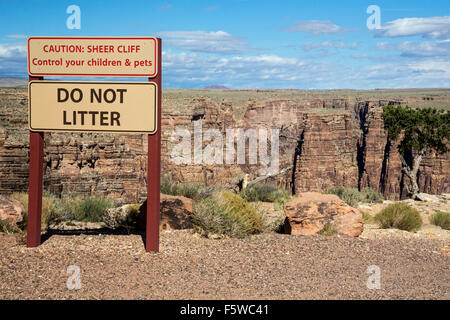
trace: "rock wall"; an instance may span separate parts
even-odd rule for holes
[[[405,197],[404,180],[396,147],[390,144],[384,131],[381,116],[381,105],[401,103],[389,100],[364,101],[351,98],[327,99],[310,98],[296,99],[272,99],[250,100],[241,108],[243,112],[239,115],[236,105],[226,100],[219,101],[205,97],[192,99],[187,97],[181,105],[170,99],[163,99],[162,140],[162,175],[177,181],[194,181],[217,185],[235,185],[247,172],[252,180],[260,175],[261,164],[248,164],[248,142],[246,146],[246,164],[205,164],[193,155],[195,137],[194,126],[201,124],[203,133],[209,129],[219,130],[225,140],[227,129],[279,129],[279,169],[287,169],[284,173],[268,180],[295,192],[320,191],[336,187],[371,187],[391,198]],[[104,195],[123,203],[138,202],[146,198],[147,135],[69,134],[47,133],[45,137],[44,187],[57,194],[68,193],[83,195]],[[28,137],[26,109],[27,99],[25,92],[0,92],[1,97],[0,110],[0,194],[27,190],[28,180]],[[422,192],[433,193],[450,192],[450,161],[447,154],[439,156],[431,155],[424,158],[419,173],[419,184]],[[189,133],[192,157],[190,163],[176,164],[172,156],[173,149],[182,140],[172,137],[175,129],[186,129]],[[202,148],[206,147],[210,142],[202,141]]]

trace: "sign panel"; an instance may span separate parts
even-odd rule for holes
[[[55,75],[62,76],[111,76],[132,77],[136,76],[149,77],[155,77],[158,71],[157,50],[158,42],[156,38],[149,37],[47,37],[29,37],[28,42],[28,75],[35,76]]]
[[[154,134],[157,130],[157,111],[158,91],[157,84],[152,82],[77,82],[55,81],[30,81],[28,88],[29,104],[28,121],[30,130],[35,131],[97,132],[138,133]]]

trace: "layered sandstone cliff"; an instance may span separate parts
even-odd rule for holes
[[[211,143],[204,138],[204,132],[211,129],[223,136],[223,152],[227,151],[225,145],[227,129],[279,130],[279,169],[288,169],[270,180],[295,192],[320,191],[336,187],[371,187],[384,193],[386,197],[397,198],[405,196],[404,181],[396,146],[388,141],[381,119],[382,105],[404,103],[402,100],[362,99],[347,96],[339,98],[321,98],[304,93],[293,95],[265,94],[260,98],[257,93],[235,92],[241,99],[221,98],[220,94],[206,91],[195,96],[182,92],[176,98],[173,93],[163,97],[162,140],[162,175],[168,176],[177,181],[196,181],[208,184],[223,185],[232,185],[247,172],[252,180],[261,175],[262,161],[252,164],[248,159],[249,146],[246,142],[246,163],[207,163],[195,153],[195,139],[203,138],[200,146],[202,150]],[[122,203],[142,201],[146,196],[147,141],[146,135],[70,134],[47,133],[45,137],[44,186],[55,194],[68,193],[83,195],[106,195]],[[28,182],[28,159],[27,100],[26,91],[2,89],[0,93],[0,193],[10,193],[16,191],[26,191]],[[448,154],[438,156],[431,154],[424,159],[420,168],[418,181],[422,192],[433,193],[450,192],[450,162]],[[174,134],[175,130],[185,130],[189,135],[191,158],[183,163],[175,163],[173,156],[174,149],[182,139]],[[268,155],[272,149],[268,140]],[[227,97],[233,97],[234,93],[230,92]]]

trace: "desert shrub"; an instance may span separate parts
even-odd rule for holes
[[[198,192],[196,197],[195,200],[199,200],[208,198],[212,197],[215,193],[222,191],[222,190],[223,189],[212,186],[205,186],[198,189]]]
[[[0,232],[7,233],[16,233],[20,232],[20,229],[13,224],[8,222],[9,221],[1,220],[0,221]]]
[[[422,225],[422,220],[418,211],[405,203],[400,202],[388,205],[375,216],[375,221],[379,224],[381,228],[396,228],[401,230],[412,231],[418,230]]]
[[[57,205],[57,209],[60,213],[62,219],[66,221],[71,220],[87,222],[101,222],[107,210],[113,207],[114,205],[113,201],[109,199],[101,197],[77,198],[68,197],[64,197],[59,201]]]
[[[113,202],[112,200],[100,197],[88,197],[90,198],[81,199],[75,202],[75,210],[76,208],[75,215],[76,219],[74,220],[89,222],[101,222],[103,219],[103,217],[107,210],[113,207]]]
[[[121,227],[125,228],[129,230],[135,228],[136,226],[140,209],[140,204],[131,204],[127,205],[117,208],[111,208],[106,211],[102,218],[105,224],[108,228],[115,229]]]
[[[384,200],[382,194],[369,187],[365,187],[361,192],[354,188],[336,188],[326,191],[327,194],[334,194],[338,196],[342,200],[349,205],[353,207],[357,206],[358,202],[373,203],[380,203]]]
[[[250,202],[262,201],[267,202],[274,202],[283,204],[288,201],[289,197],[289,192],[272,185],[268,184],[264,184],[262,185],[255,185],[248,188],[245,191],[241,192],[241,196],[245,199]]]
[[[193,199],[197,199],[199,192],[202,187],[200,183],[191,182],[187,183],[176,183],[169,179],[163,179],[160,184],[161,188],[161,193],[169,195],[178,196],[182,196]]]
[[[430,222],[435,225],[447,230],[450,230],[450,213],[446,212],[438,211],[437,212],[433,214],[430,218]]]
[[[319,231],[319,234],[326,236],[331,236],[337,233],[334,227],[329,223],[326,223],[323,228]]]
[[[276,214],[271,213],[265,209],[261,207],[259,203],[255,202],[251,202],[250,204],[254,207],[256,211],[261,217],[264,232],[265,231],[273,232],[277,232],[281,233],[284,229],[285,214],[284,213]],[[274,203],[274,207],[277,206],[282,206],[278,203]]]
[[[207,198],[194,203],[192,216],[191,219],[195,231],[201,234],[206,235],[215,234],[239,238],[243,238],[251,233],[251,228],[245,217],[237,215],[232,212],[227,208],[220,205],[216,199],[212,198]]]
[[[263,229],[263,224],[261,216],[247,201],[238,195],[226,190],[215,194],[213,197],[200,200],[194,203],[192,218],[194,229],[198,232],[205,235],[214,234],[233,237],[242,238],[250,234],[261,232]]]
[[[362,201],[363,197],[361,193],[355,188],[334,188],[336,189],[331,189],[325,192],[328,194],[334,194],[336,195],[342,200],[350,206],[355,207],[358,203],[358,202]]]
[[[238,216],[244,217],[250,226],[252,233],[256,233],[261,232],[263,228],[262,223],[261,216],[257,213],[256,209],[252,206],[244,199],[240,196],[231,192],[232,191],[225,190],[216,195],[220,203],[234,214]]]
[[[367,224],[371,224],[375,222],[375,221],[374,217],[365,211],[361,210],[360,211],[362,215],[362,219],[363,223]]]
[[[384,199],[383,195],[379,192],[369,187],[365,187],[361,192],[362,196],[362,202],[371,203],[382,203]]]
[[[42,197],[42,208],[41,225],[43,229],[46,229],[52,225],[56,224],[61,221],[61,216],[60,212],[57,208],[57,198],[51,195],[46,195]],[[24,208],[22,220],[18,225],[22,230],[26,229],[28,218],[28,193],[13,193],[12,197],[20,202]]]

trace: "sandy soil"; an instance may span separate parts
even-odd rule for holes
[[[176,231],[165,231],[161,233],[161,252],[157,254],[145,253],[141,235],[98,235],[99,230],[90,235],[52,235],[38,248],[26,248],[14,235],[0,235],[0,299],[450,299],[450,241],[437,238],[413,238],[396,237],[368,239],[337,236],[293,236],[274,233],[266,233],[243,239],[225,239],[215,240],[198,237],[189,230]],[[72,264],[81,268],[81,289],[69,290],[66,283],[69,276],[67,269]],[[381,273],[381,289],[368,289],[366,284],[369,277],[366,269],[371,265],[379,266]]]

